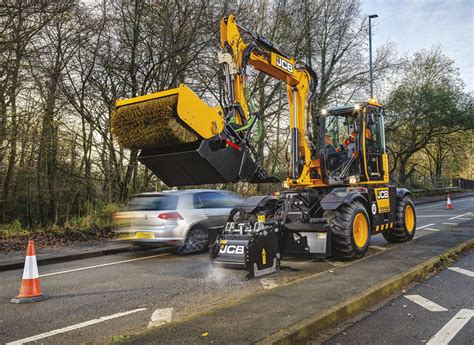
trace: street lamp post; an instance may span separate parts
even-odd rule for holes
[[[372,58],[372,42],[371,25],[371,21],[373,18],[377,18],[378,16],[377,14],[373,14],[368,16],[369,18],[369,58],[370,78],[370,94],[371,100],[373,97],[373,77]]]

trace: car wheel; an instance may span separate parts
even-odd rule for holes
[[[176,254],[185,254],[199,252],[204,250],[208,248],[208,232],[206,229],[198,228],[194,228],[188,232],[186,240],[184,244],[176,248]]]

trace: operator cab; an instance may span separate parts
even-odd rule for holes
[[[383,182],[385,173],[383,164],[385,149],[383,107],[372,101],[364,104],[338,107],[321,111],[320,123],[321,137],[321,153],[323,174],[326,184],[332,185],[343,184],[353,184],[368,181],[379,181]]]

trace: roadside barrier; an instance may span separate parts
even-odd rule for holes
[[[451,196],[448,192],[447,201],[447,209],[453,209],[453,207],[451,201]]]
[[[19,295],[10,301],[12,303],[26,303],[42,301],[48,299],[50,295],[43,294],[41,290],[36,258],[35,249],[33,240],[29,240],[27,250],[23,275]]]

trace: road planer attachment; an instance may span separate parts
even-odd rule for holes
[[[171,89],[143,96],[122,100],[117,100],[111,121],[112,133],[121,147],[141,150],[138,159],[168,186],[179,186],[242,181],[257,182],[273,182],[279,180],[269,177],[253,157],[250,148],[251,143],[235,131],[232,124],[226,122],[222,108],[209,106],[203,101],[186,85],[182,84],[177,88]]]
[[[210,245],[210,254],[213,265],[234,268],[239,268],[246,269],[248,278],[257,277],[273,273],[278,271],[280,266],[279,237],[279,232],[278,223],[272,219],[267,223],[267,217],[273,218],[273,211],[277,208],[278,199],[271,197],[265,197],[257,196],[245,199],[243,203],[238,207],[232,210],[224,227],[220,229],[210,229],[209,237]]]
[[[210,255],[213,265],[231,268],[242,268],[247,270],[247,278],[258,277],[280,271],[280,261],[285,257],[310,257],[314,259],[322,259],[331,255],[331,248],[330,244],[331,234],[327,222],[323,219],[314,219],[315,223],[309,224],[301,224],[294,216],[301,207],[298,203],[302,200],[293,193],[288,193],[279,197],[269,196],[256,196],[245,199],[242,204],[232,210],[224,227],[219,229],[215,228],[209,229]]]

